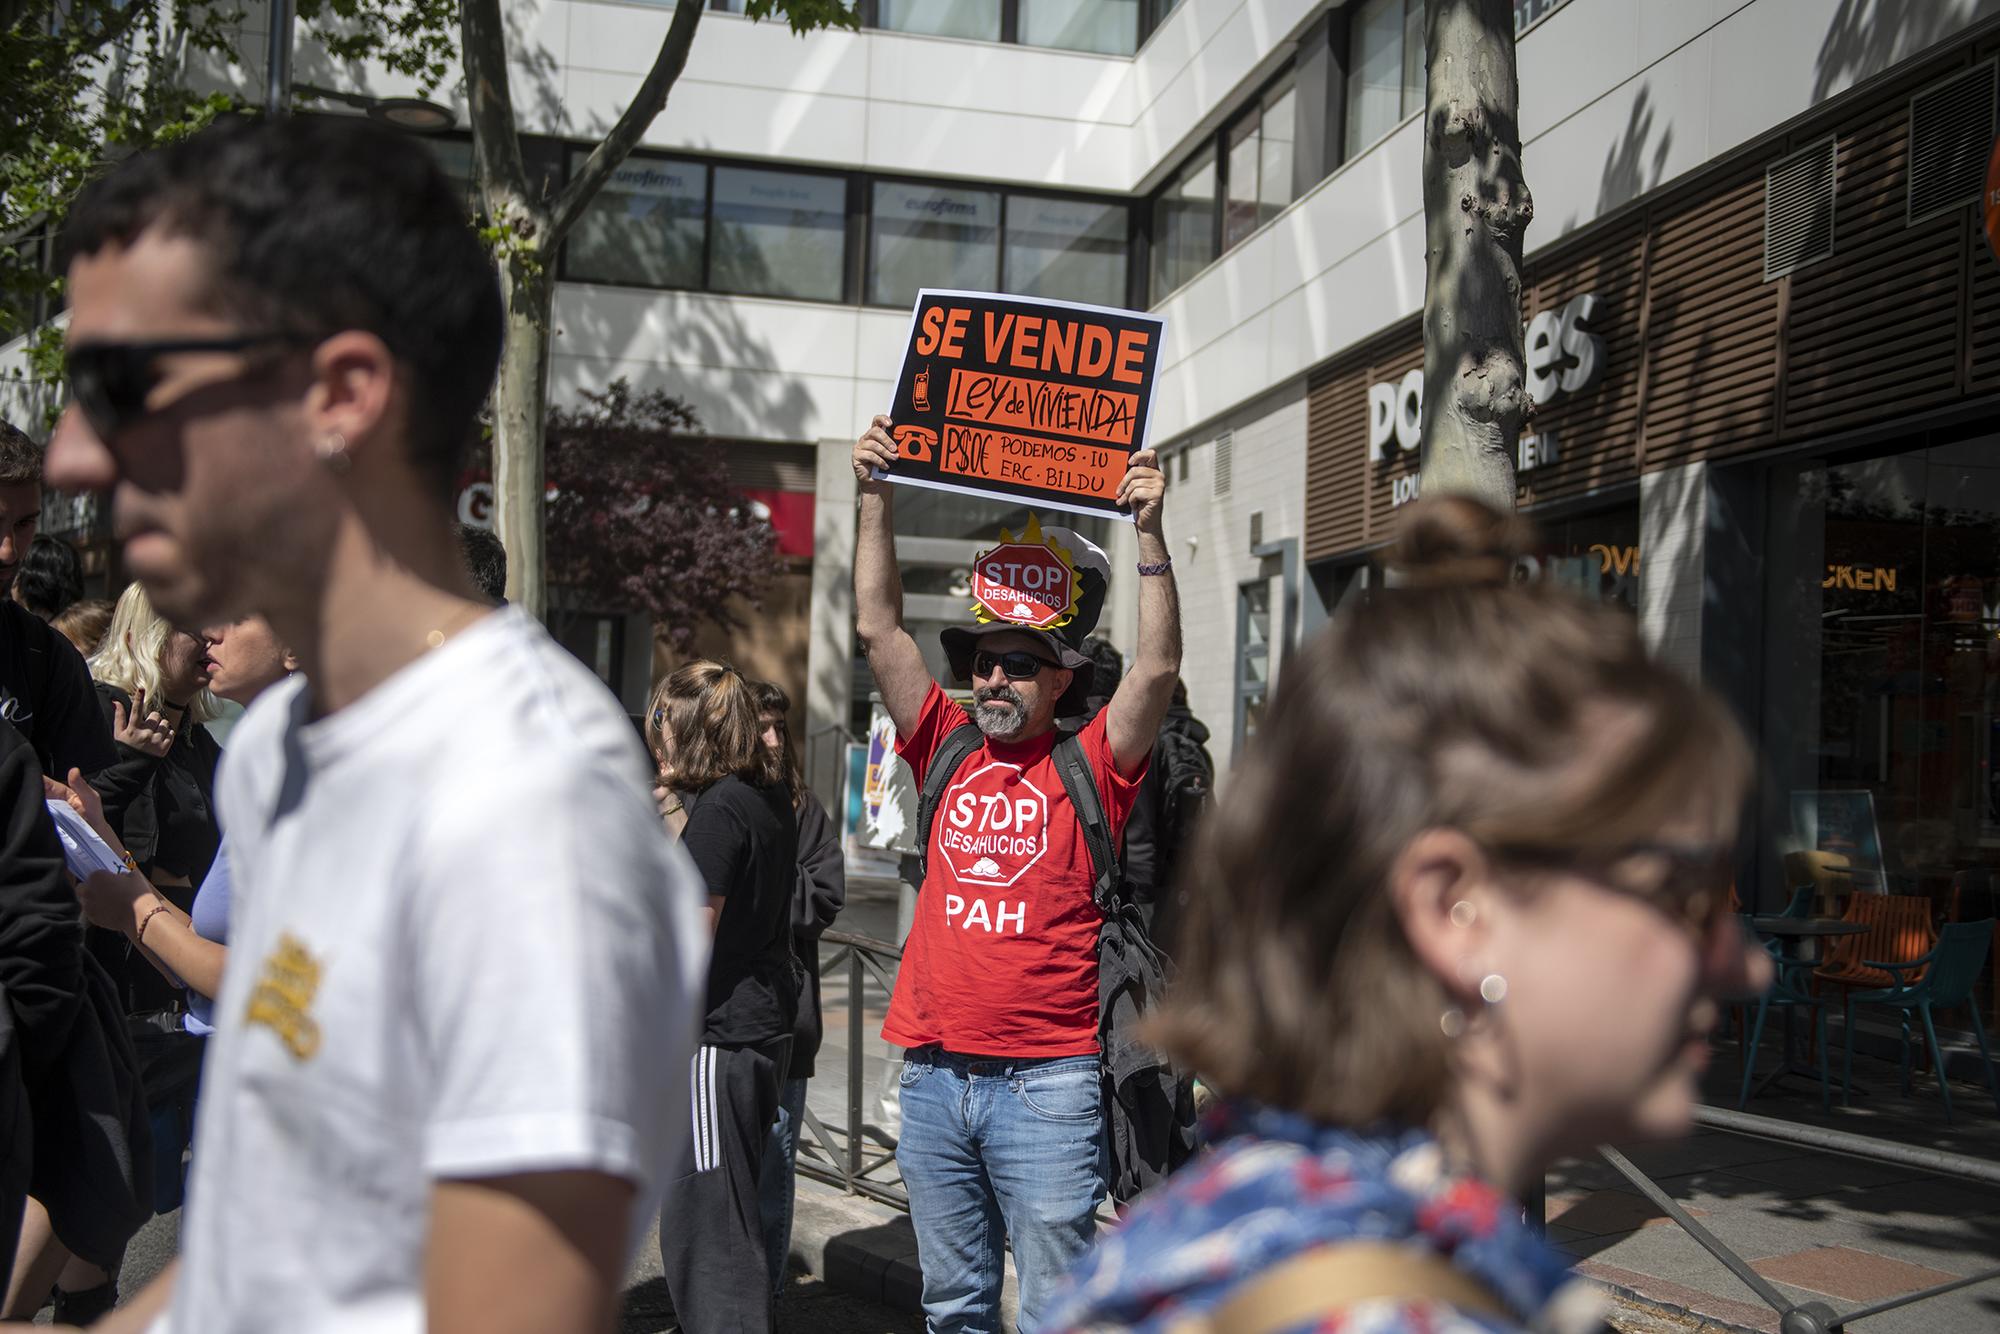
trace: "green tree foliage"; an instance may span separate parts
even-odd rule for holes
[[[48,272],[49,251],[71,200],[85,183],[125,156],[194,133],[222,113],[247,106],[240,90],[263,87],[262,43],[241,31],[247,14],[234,0],[0,0],[0,342],[28,332],[53,306],[59,284]],[[298,0],[299,37],[339,63],[374,62],[433,89],[445,76],[459,37],[456,0]]]

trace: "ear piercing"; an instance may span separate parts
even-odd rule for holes
[[[1473,924],[1477,916],[1476,907],[1470,901],[1462,900],[1453,904],[1450,910],[1450,920],[1455,927],[1466,928]]]
[[[326,436],[317,446],[316,453],[321,463],[336,475],[344,475],[351,469],[352,461],[348,453],[348,443],[342,433],[334,432]]]
[[[1478,989],[1481,999],[1488,1008],[1496,1007],[1504,1001],[1508,993],[1508,983],[1504,976],[1496,972],[1487,974],[1481,979]],[[1470,1025],[1464,1012],[1459,1006],[1449,1006],[1441,1013],[1439,1021],[1440,1030],[1446,1038],[1455,1040],[1463,1036],[1468,1030]]]

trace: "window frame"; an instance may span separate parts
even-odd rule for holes
[[[1011,204],[1015,195],[1089,203],[1124,210],[1128,240],[1130,238],[1137,201],[1131,195],[1095,193],[1057,188],[1028,187],[998,182],[950,178],[929,178],[899,173],[854,173],[860,185],[866,219],[865,233],[861,245],[859,299],[849,303],[876,310],[908,310],[908,303],[886,304],[870,300],[873,276],[874,186],[878,184],[900,184],[943,189],[959,189],[997,192],[1000,197],[992,291],[1004,291],[1006,245]],[[1128,244],[1126,286],[1129,294],[1134,255]]]

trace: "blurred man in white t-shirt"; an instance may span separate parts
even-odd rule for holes
[[[85,192],[67,221],[72,402],[52,442],[46,471],[54,486],[109,493],[126,566],[174,623],[203,626],[261,612],[300,659],[302,675],[264,695],[235,730],[218,786],[236,885],[229,966],[216,1010],[179,1265],[98,1327],[200,1334],[333,1331],[608,1331],[623,1277],[686,1129],[687,1066],[704,968],[690,870],[659,829],[636,736],[604,689],[519,610],[491,608],[467,583],[448,502],[497,363],[502,322],[495,274],[452,191],[418,142],[359,122],[317,118],[220,124],[182,143],[133,158]]]

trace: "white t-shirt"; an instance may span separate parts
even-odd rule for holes
[[[644,1236],[687,1128],[688,1062],[700,1018],[706,942],[695,912],[702,895],[690,863],[661,831],[636,733],[603,686],[520,611],[505,609],[487,616],[339,712],[313,723],[303,680],[268,690],[235,729],[218,784],[236,883],[229,959],[201,1095],[192,1182],[172,1309],[153,1328],[178,1334],[423,1330],[422,1261],[431,1181],[539,1170],[596,1169],[639,1182],[630,1249]]]

